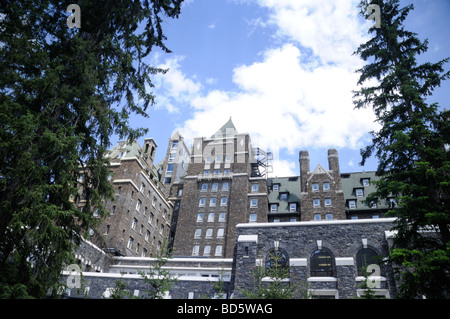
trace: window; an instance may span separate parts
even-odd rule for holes
[[[161,223],[159,231],[160,235],[163,235],[164,231],[164,225],[162,224]]]
[[[324,202],[325,204],[325,206],[331,206],[331,198],[325,198]]]
[[[219,228],[217,231],[217,238],[223,238],[224,236],[224,228]]]
[[[145,237],[145,241],[148,241],[150,237],[150,235],[151,235],[149,230],[147,230],[146,233]]]
[[[140,208],[142,203],[141,200],[138,199],[136,206],[136,211],[139,212],[140,212]]]
[[[297,204],[295,203],[290,203],[289,206],[289,211],[291,212],[295,212],[297,209]]]
[[[216,169],[214,171],[214,175],[219,175],[220,174],[220,170]]]
[[[369,178],[365,178],[361,180],[363,181],[362,182],[363,186],[369,186],[370,180]]]
[[[288,193],[281,193],[280,196],[280,200],[285,201],[289,200],[288,199]]]
[[[279,249],[274,249],[270,251],[269,251],[265,259],[265,268],[270,271],[271,269],[280,268],[287,268],[288,266],[288,259],[285,253]]]
[[[311,270],[311,277],[324,277],[322,276],[330,277],[334,276],[333,265],[333,259],[332,255],[328,251],[324,249],[320,249],[315,251],[311,256],[310,260]]]
[[[250,214],[250,216],[249,221],[252,222],[257,222],[257,214]]]
[[[207,229],[206,230],[206,238],[212,238],[213,234],[213,229],[209,228]]]
[[[274,184],[273,187],[273,191],[279,191],[279,184]]]
[[[166,173],[172,173],[174,168],[174,164],[173,163],[169,163],[171,164],[168,164]]]
[[[224,182],[222,185],[222,191],[228,191],[229,189],[229,183],[228,182]]]
[[[199,205],[200,207],[204,207],[205,206],[206,198],[200,198]]]
[[[222,206],[226,206],[227,204],[227,197],[221,197],[221,201],[220,205]]]
[[[312,186],[312,190],[315,192],[319,191],[319,184],[317,183],[313,183]]]
[[[250,207],[252,208],[256,208],[258,205],[258,199],[251,199],[250,202]]]
[[[329,191],[330,189],[330,183],[326,182],[324,182],[323,185],[323,191]]]
[[[356,259],[357,271],[359,276],[363,276],[364,275],[364,271],[369,265],[378,263],[378,254],[373,250],[369,248],[364,248],[360,250],[359,250],[357,254],[356,255]]]
[[[290,222],[296,222],[297,220],[297,218],[293,217],[294,218],[290,218]]]
[[[259,185],[257,184],[252,184],[251,191],[252,192],[258,192],[259,188]]]
[[[213,182],[211,191],[213,192],[217,192],[218,190],[218,183],[214,183]]]
[[[362,197],[364,196],[363,193],[363,189],[355,189],[356,196],[358,197]]]
[[[209,203],[210,207],[214,207],[216,206],[216,202],[217,198],[213,197],[211,198],[210,199],[210,205]]]
[[[198,213],[197,218],[197,222],[203,222],[204,214],[205,213]]]
[[[130,249],[131,249],[134,241],[135,240],[131,237],[130,236],[127,244],[127,248]]]
[[[208,222],[214,222],[215,214],[213,213],[209,213],[208,216]]]
[[[143,183],[141,183],[140,191],[143,195],[145,188],[145,184]]]
[[[154,214],[152,213],[151,212],[148,220],[149,225],[150,224],[152,224],[154,219]]]
[[[171,148],[174,149],[176,149],[178,145],[178,141],[173,141],[172,144]]]
[[[313,199],[313,206],[316,207],[320,207],[320,199]]]
[[[220,212],[219,217],[219,222],[225,222],[226,213],[224,212]]]
[[[325,216],[325,219],[328,220],[332,220],[333,218],[331,213],[327,213]]]
[[[199,245],[195,245],[193,246],[192,255],[194,256],[198,256],[199,254]]]
[[[209,175],[209,170],[204,170],[204,174],[205,176]]]
[[[315,221],[320,220],[321,220],[321,215],[319,214],[314,214],[314,220],[317,220]]]
[[[222,159],[222,156],[221,155],[217,155],[215,158],[215,163],[221,163]]]
[[[156,203],[157,201],[156,197],[153,197],[152,202],[152,206],[155,207],[156,207]]]
[[[170,153],[169,156],[168,160],[169,162],[173,162],[174,161],[176,157],[176,153]]]
[[[200,229],[196,229],[195,231],[194,238],[200,238],[201,236],[201,234],[202,230]]]
[[[205,164],[210,164],[212,162],[212,158],[209,156],[205,158]]]
[[[356,201],[354,200],[350,200],[349,203],[349,208],[351,209],[355,209],[356,207]]]
[[[222,256],[222,245],[217,245],[215,249],[215,256]]]
[[[138,220],[135,218],[134,217],[132,223],[131,227],[134,231],[136,228],[136,224],[137,226]]]
[[[180,197],[182,196],[183,190],[184,189],[179,189],[177,193],[177,196]]]
[[[276,204],[271,204],[270,207],[270,211],[273,212],[277,212],[278,205]]]
[[[208,187],[208,184],[202,184],[201,192],[202,191],[203,192],[207,191]]]
[[[225,157],[225,161],[226,163],[230,163],[231,161],[231,156],[230,155],[226,155]]]
[[[205,245],[203,254],[204,256],[208,256],[210,255],[211,247],[210,245]]]

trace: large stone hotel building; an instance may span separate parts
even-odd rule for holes
[[[223,276],[227,297],[242,297],[239,292],[244,288],[251,289],[253,282],[251,275],[254,268],[265,264],[264,260],[275,250],[280,251],[289,269],[291,282],[299,282],[307,286],[311,296],[319,298],[352,298],[362,294],[362,267],[368,263],[373,264],[377,258],[388,254],[393,234],[391,230],[394,218],[383,218],[388,209],[396,204],[393,198],[380,199],[376,202],[366,202],[367,195],[374,191],[373,181],[377,179],[375,172],[340,173],[338,152],[334,149],[328,150],[328,168],[319,165],[311,171],[308,151],[299,151],[300,172],[299,176],[269,177],[271,154],[253,146],[249,134],[238,133],[231,119],[210,137],[197,137],[189,147],[179,133],[174,133],[169,140],[165,158],[159,163],[153,163],[156,146],[154,139],[145,139],[143,148],[136,142],[120,142],[110,150],[112,178],[116,200],[105,204],[111,213],[102,223],[92,241],[102,255],[102,266],[95,265],[98,273],[86,272],[92,297],[108,296],[109,291],[120,274],[137,296],[142,288],[138,273],[149,267],[156,253],[167,244],[173,253],[166,267],[178,279],[167,298],[198,298],[216,296],[212,282]],[[380,296],[395,298],[396,283],[388,266],[380,264],[377,269],[377,282],[375,293]],[[80,263],[86,266],[92,264],[92,248],[89,253],[78,252]]]

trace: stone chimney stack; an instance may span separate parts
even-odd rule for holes
[[[310,160],[308,151],[304,150],[303,150],[299,152],[300,172],[301,192],[303,193],[307,192],[307,184],[308,174],[310,171]]]

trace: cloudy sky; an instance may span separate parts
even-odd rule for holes
[[[361,159],[359,150],[370,143],[369,131],[377,129],[372,109],[354,110],[351,96],[359,77],[356,71],[364,62],[352,54],[360,44],[369,39],[368,29],[373,23],[358,16],[357,0],[187,0],[183,5],[179,19],[164,22],[164,28],[172,54],[164,54],[155,51],[149,59],[151,64],[170,69],[166,74],[155,77],[153,91],[157,97],[157,104],[149,110],[150,119],[134,118],[131,124],[149,128],[148,137],[153,137],[158,145],[156,159],[160,160],[165,154],[169,138],[176,129],[184,136],[188,145],[195,136],[210,137],[231,117],[239,133],[249,133],[254,145],[274,153],[273,176],[299,175],[298,154],[300,150],[309,150],[312,171],[319,162],[327,169],[327,148],[337,148],[340,156],[341,173],[376,169],[376,162],[374,158],[363,167],[358,165]],[[406,28],[429,40],[429,52],[422,56],[423,61],[435,62],[450,55],[450,45],[448,40],[450,0],[411,0],[401,2],[407,4],[413,1],[416,9],[411,12],[406,22]],[[431,100],[449,109],[450,80],[437,90]]]

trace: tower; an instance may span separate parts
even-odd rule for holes
[[[329,169],[325,170],[319,163],[314,171],[310,173],[309,160],[309,153],[306,151],[299,152],[301,192],[300,196],[301,210],[301,218],[303,221],[312,220],[321,220],[346,219],[344,194],[342,188],[339,165],[339,159],[337,151],[331,148],[328,152],[328,159]]]
[[[242,223],[267,221],[267,185],[265,176],[252,176],[256,156],[252,148],[249,134],[239,134],[230,118],[220,129],[209,138],[199,137],[194,139],[190,163],[185,177],[183,181],[183,188],[174,237],[174,256],[200,256],[222,258],[232,258],[233,256],[237,224]]]

